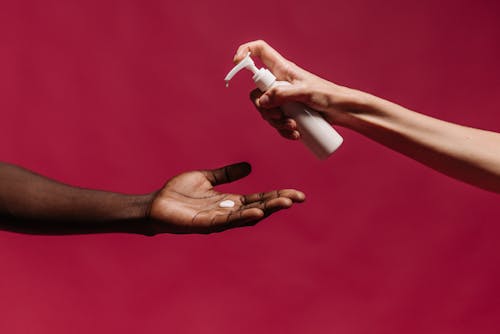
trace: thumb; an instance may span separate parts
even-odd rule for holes
[[[303,86],[297,84],[278,86],[271,89],[266,92],[259,98],[257,102],[259,107],[267,109],[278,107],[284,104],[284,103],[293,101],[300,102],[305,102],[307,95]]]
[[[214,186],[235,181],[245,177],[250,174],[251,170],[251,165],[246,162],[242,162],[234,164],[225,166],[220,168],[209,170],[205,170],[201,171],[210,182]]]

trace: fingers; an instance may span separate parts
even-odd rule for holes
[[[228,229],[246,226],[250,226],[254,225],[264,218],[269,216],[274,213],[283,209],[289,208],[293,205],[293,201],[289,198],[283,197],[279,197],[260,202],[256,202],[242,207],[238,210],[227,213],[214,215],[210,221],[209,227],[203,231],[206,233],[220,232]]]
[[[309,95],[306,88],[301,84],[296,84],[277,86],[269,90],[265,93],[260,96],[256,102],[260,108],[268,109],[275,108],[281,106],[287,102],[303,102],[307,104],[307,99]]]
[[[290,140],[299,140],[301,136],[299,132],[296,130],[291,131],[289,130],[278,130],[279,134],[283,137]]]
[[[243,44],[238,48],[236,53],[234,57],[234,62],[236,63],[240,61],[245,57],[248,52],[251,52],[251,55],[260,58],[265,65],[272,70],[278,64],[282,64],[288,62],[285,58],[263,40],[257,40]]]
[[[224,215],[218,215],[213,220],[213,225],[222,224],[224,229],[254,225],[265,217],[267,217],[281,210],[290,208],[295,203],[305,201],[305,196],[302,192],[292,189],[285,189],[283,190],[278,190],[265,193],[260,193],[242,196],[241,202],[245,204],[241,206],[238,211],[234,211]],[[226,221],[224,222],[223,220],[225,215]]]
[[[187,233],[193,233],[208,234],[216,232],[221,232],[233,228],[252,225],[256,224],[259,221],[265,216],[264,211],[258,208],[251,208],[243,210],[236,210],[225,212],[220,211],[218,212],[204,211],[197,215],[193,220],[192,225],[180,232]]]
[[[264,217],[264,213],[261,209],[255,208],[251,208],[245,210],[235,211],[225,214],[221,214],[215,215],[212,219],[210,224],[212,228],[216,230],[220,228],[226,229],[236,227],[243,226],[247,224],[253,223],[254,221],[262,219]]]
[[[250,92],[250,99],[254,104],[257,107],[259,107],[258,104],[257,105],[259,99],[263,94],[259,89],[255,89]]]
[[[259,209],[263,211],[266,217],[280,210],[289,208],[293,205],[293,201],[291,199],[284,197],[280,197],[278,198],[274,198],[262,201],[255,202],[244,206],[245,210],[252,209]]]
[[[267,68],[268,68],[281,80],[292,81],[295,76],[292,72],[291,68],[294,64],[289,61],[264,41],[260,40],[256,40],[242,45],[238,48],[233,60],[236,63],[240,62],[249,51],[252,56],[260,58]]]
[[[261,114],[262,117],[266,120],[271,120],[269,119],[277,120],[285,118],[285,116],[283,112],[279,107],[275,108],[267,109],[261,107],[259,101],[260,97],[264,94],[258,89],[256,89],[250,92],[250,99],[255,106]]]
[[[272,126],[278,130],[287,130],[292,131],[297,129],[297,126],[296,121],[290,118],[284,118],[282,119],[276,119],[278,120],[272,119],[266,119]]]
[[[305,201],[305,196],[302,192],[292,189],[284,189],[263,193],[258,193],[246,195],[240,197],[241,206],[234,209],[220,209],[207,211],[203,211],[194,217],[189,232],[203,233],[205,234],[224,231],[228,229],[254,225],[263,219],[280,210],[289,208],[295,203]]]
[[[305,199],[305,195],[303,192],[293,189],[284,189],[280,190],[276,190],[268,192],[262,193],[256,193],[242,196],[241,201],[245,208],[250,207],[255,207],[251,205],[256,203],[264,205],[261,207],[264,208],[266,202],[274,199],[285,198],[289,199],[292,203],[297,202],[303,202]],[[282,201],[278,203],[283,203]]]
[[[259,99],[262,93],[257,89],[250,93],[250,98],[261,115],[261,117],[265,120],[280,133],[280,135],[287,139],[294,140],[300,139],[300,134],[297,128],[297,124],[295,120],[291,118],[287,118],[284,114],[280,108],[265,109],[260,107],[259,103]]]
[[[251,170],[251,165],[246,162],[238,163],[222,167],[217,169],[201,171],[213,186],[215,186],[226,183],[232,182],[245,177],[250,174]]]
[[[309,91],[305,85],[301,83],[296,83],[294,84],[277,86],[263,93],[256,89],[250,92],[250,99],[259,110],[259,111],[266,110],[270,110],[281,106],[287,102],[300,102],[307,103],[310,95]]]

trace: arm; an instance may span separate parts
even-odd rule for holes
[[[263,41],[255,41],[240,46],[234,60],[240,61],[248,51],[262,60],[279,79],[289,81],[293,85],[276,87],[262,95],[257,91],[252,92],[251,98],[264,118],[287,139],[299,139],[300,135],[294,121],[285,117],[278,107],[286,101],[299,101],[321,112],[330,123],[344,126],[360,133],[384,145],[447,175],[484,189],[500,193],[500,134],[458,125],[420,114],[393,103],[363,92],[334,84],[304,70],[287,60]]]
[[[42,234],[91,233],[106,232],[122,232],[152,235],[159,233],[204,233],[219,232],[230,228],[253,225],[265,217],[281,209],[290,207],[295,202],[304,201],[304,195],[300,192],[289,189],[249,195],[225,194],[214,191],[214,185],[231,182],[246,176],[250,173],[250,165],[243,163],[227,166],[219,169],[187,172],[170,179],[162,189],[154,193],[143,195],[129,195],[72,187],[49,179],[16,166],[0,163],[0,228],[18,232]],[[235,203],[234,208],[220,208],[218,204],[225,199],[232,199]]]

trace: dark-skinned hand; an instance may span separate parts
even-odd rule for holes
[[[291,189],[285,189],[244,195],[240,194],[223,193],[216,191],[214,187],[221,184],[232,182],[247,176],[251,171],[251,166],[247,163],[239,163],[212,170],[192,171],[180,174],[170,179],[162,189],[156,194],[152,204],[149,217],[153,220],[153,233],[206,233],[220,232],[232,228],[253,225],[269,215],[282,209],[290,208],[295,203],[305,201],[305,196],[302,192]],[[219,203],[225,200],[231,200],[236,204],[231,208],[220,208]]]

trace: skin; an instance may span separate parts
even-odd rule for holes
[[[217,192],[214,187],[221,184],[232,182],[247,176],[251,170],[249,163],[239,163],[212,170],[191,171],[180,174],[170,179],[160,190],[144,195],[128,195],[102,191],[78,188],[66,185],[13,165],[0,163],[0,228],[16,232],[36,234],[58,234],[120,232],[154,235],[160,233],[196,233],[205,234],[224,231],[228,229],[253,225],[270,215],[282,209],[290,208],[294,203],[305,201],[305,196],[302,192],[291,189],[276,190],[269,192],[243,195]],[[220,208],[218,203],[228,199],[234,201],[235,206],[231,208]]]
[[[258,57],[276,76],[279,80],[286,80],[293,85],[275,87],[263,94],[257,90],[251,91],[250,98],[263,118],[285,138],[293,140],[300,140],[300,133],[294,120],[285,116],[279,107],[290,100],[300,102],[322,113],[323,117],[332,124],[343,126],[355,131],[446,175],[492,192],[500,193],[500,133],[468,127],[433,118],[364,92],[335,84],[306,71],[285,58],[264,41],[259,40],[240,45],[233,60],[237,63],[250,51],[253,57]]]
[[[304,201],[305,197],[303,193],[293,189],[274,190],[269,192],[256,193],[247,195],[222,193],[215,191],[215,186],[240,179],[250,174],[250,165],[246,163],[241,163],[214,170],[187,172],[172,178],[160,192],[156,194],[152,204],[151,215],[156,223],[157,228],[161,229],[165,221],[170,223],[168,228],[169,232],[184,233],[194,233],[219,232],[230,228],[253,225],[265,217],[279,210],[291,207],[295,203]],[[231,200],[236,204],[231,208],[220,208],[219,203],[225,200]]]

